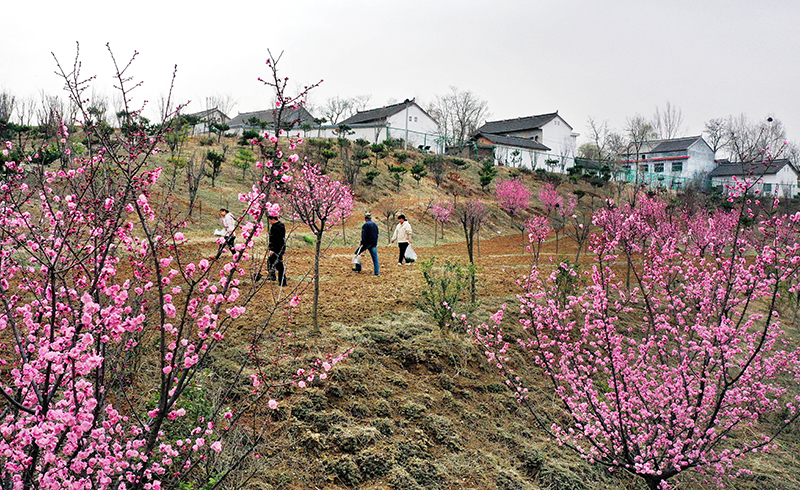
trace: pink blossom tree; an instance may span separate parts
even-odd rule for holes
[[[744,219],[737,219],[733,228],[729,216],[718,213],[669,221],[655,219],[665,208],[655,201],[625,207],[624,213],[611,205],[597,212],[594,222],[600,229],[589,246],[596,262],[567,296],[552,295],[560,272],[544,275],[534,267],[520,297],[522,325],[527,335],[516,342],[541,370],[557,394],[563,415],[552,416],[534,407],[524,383],[531,373],[511,371],[509,351],[512,347],[502,331],[502,310],[492,317],[493,322],[469,330],[540,427],[591,462],[637,475],[653,490],[670,488],[669,480],[684,472],[696,469],[702,476],[722,486],[724,476],[736,476],[735,462],[751,453],[775,447],[775,437],[798,418],[799,396],[789,388],[800,380],[800,348],[789,342],[780,326],[779,300],[782,290],[797,294],[800,271],[800,214],[763,217],[754,231],[743,228]],[[631,262],[634,284],[630,287],[617,277],[618,263],[632,255],[638,259]],[[739,218],[758,218],[760,202],[750,200],[738,212]],[[721,230],[698,241],[686,231],[699,228]],[[580,276],[574,269],[562,263],[563,273]],[[706,250],[718,252],[709,258]]]
[[[539,216],[535,216],[525,221],[525,227],[528,234],[529,248],[533,256],[533,263],[538,264],[542,246],[552,230],[549,225],[549,220],[547,217]]]
[[[552,184],[546,183],[539,192],[539,198],[545,209],[547,217],[550,219],[550,227],[555,232],[556,238],[556,255],[558,255],[559,247],[559,236],[566,225],[566,221],[571,215],[576,203],[574,200],[569,200],[565,203],[563,198]]]
[[[0,426],[0,481],[5,489],[99,488],[156,489],[189,483],[198,487],[221,481],[257,451],[277,401],[270,398],[275,376],[257,380],[263,387],[232,407],[227,397],[246,379],[250,361],[242,358],[239,371],[222,377],[204,373],[223,343],[230,328],[240,323],[257,291],[240,283],[255,239],[261,231],[260,218],[275,205],[267,199],[275,176],[259,183],[251,193],[239,196],[245,211],[240,220],[243,240],[229,261],[195,259],[183,231],[183,217],[166,185],[159,187],[161,170],[152,161],[162,141],[160,129],[148,134],[143,125],[131,124],[122,135],[98,132],[88,113],[84,93],[92,79],[82,77],[77,56],[70,72],[57,65],[73,102],[85,119],[81,130],[101,140],[104,150],[78,159],[71,154],[70,134],[63,122],[60,131],[63,164],[55,171],[24,160],[3,160],[6,178],[0,188],[0,329],[2,333],[0,389],[4,411]],[[131,92],[138,86],[127,73],[132,63],[117,65],[112,53],[118,87],[128,115],[139,113],[131,104]],[[340,356],[333,356],[284,381],[298,384],[321,372]],[[255,438],[235,440],[237,422],[246,414]],[[262,343],[267,324],[251,321],[254,343]],[[190,393],[203,393],[202,407],[188,400]]]
[[[431,204],[430,208],[430,212],[434,220],[435,228],[434,233],[435,243],[436,245],[436,225],[442,228],[441,229],[442,238],[444,238],[444,225],[449,222],[455,208],[454,203],[450,201],[440,201],[434,204]]]
[[[530,204],[531,192],[519,179],[512,179],[508,180],[502,180],[497,183],[495,191],[497,201],[500,208],[510,215],[515,225],[523,235],[525,231],[525,224],[515,222],[518,216],[529,208]]]
[[[313,303],[313,313],[314,331],[319,333],[318,314],[319,290],[319,262],[321,254],[322,240],[324,233],[332,227],[343,221],[352,214],[354,206],[352,194],[349,187],[320,172],[317,166],[306,161],[296,173],[283,197],[294,214],[295,218],[305,224],[315,236],[314,292]]]

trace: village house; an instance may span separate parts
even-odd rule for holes
[[[687,137],[643,142],[637,152],[632,145],[628,147],[627,153],[622,160],[618,173],[631,174],[627,176],[617,175],[626,180],[661,186],[674,189],[684,188],[690,181],[702,182],[706,180],[709,174],[716,166],[713,151],[701,136]]]
[[[736,183],[748,182],[753,184],[750,192],[758,191],[763,195],[790,198],[795,197],[798,192],[798,171],[794,164],[788,159],[777,159],[772,161],[764,162],[737,163],[724,160],[720,161],[718,166],[709,174],[712,186],[721,187],[724,193],[728,193],[736,188]]]
[[[230,118],[217,108],[213,108],[187,115],[188,116],[197,117],[199,122],[192,128],[193,133],[204,134],[210,132],[210,125],[213,123],[227,124]]]
[[[548,160],[547,155],[551,152],[550,148],[532,139],[504,136],[495,134],[478,132],[471,137],[476,146],[476,156],[479,158],[483,156],[493,158],[496,165],[518,168],[527,168],[531,169],[542,168]],[[558,159],[550,159],[550,163],[559,163]]]
[[[241,113],[233,118],[227,123],[230,127],[230,133],[241,136],[245,131],[250,130],[266,131],[273,134],[278,113],[278,109],[271,109],[258,111]],[[280,117],[281,121],[280,128],[286,131],[299,134],[299,129],[305,125],[316,127],[316,122],[314,116],[307,111],[301,104],[295,108],[289,107],[285,107]]]
[[[473,134],[472,139],[476,144],[479,156],[482,152],[490,151],[497,165],[525,167],[535,170],[539,168],[562,173],[573,166],[578,133],[574,132],[573,128],[556,112],[525,117],[487,122]]]
[[[437,130],[437,122],[412,99],[407,99],[403,102],[369,110],[361,111],[333,126],[325,127],[325,137],[336,137],[335,131],[341,127],[348,126],[349,132],[343,136],[351,140],[364,139],[373,143],[379,143],[388,139],[402,139],[410,146],[428,151],[441,152],[436,134]]]

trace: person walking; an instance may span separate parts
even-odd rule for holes
[[[273,281],[277,281],[280,286],[286,286],[287,284],[283,260],[283,256],[285,252],[285,233],[286,235],[285,225],[279,220],[279,216],[269,216],[268,220],[270,224],[268,251],[269,250],[268,264],[269,276],[268,280]]]
[[[398,266],[406,262],[406,266],[411,264],[405,260],[405,252],[411,242],[412,234],[412,230],[410,225],[403,214],[397,216],[398,224],[395,229],[391,241],[393,244],[396,240],[398,243],[399,251]]]
[[[365,213],[364,216],[365,222],[362,226],[361,237],[361,241],[359,246],[355,253],[358,255],[362,254],[365,250],[369,252],[373,263],[375,276],[379,276],[379,264],[377,252],[377,247],[379,235],[379,229],[376,223],[371,220],[371,213]]]
[[[224,242],[220,244],[218,252],[216,257],[219,258],[226,247],[234,254],[235,250],[234,245],[235,239],[236,221],[234,216],[225,208],[220,208],[218,215],[220,218],[223,229]]]

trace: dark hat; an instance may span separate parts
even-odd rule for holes
[[[269,218],[267,219],[272,220],[279,220],[279,216],[275,215],[271,215],[267,217]]]
[[[364,213],[364,218],[367,219],[371,219],[371,213],[367,212]]]
[[[399,214],[397,217],[397,219],[401,219],[406,220],[406,218],[404,214]]]

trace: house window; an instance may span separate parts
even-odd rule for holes
[[[663,173],[664,171],[664,163],[662,162],[657,162],[659,163],[654,163],[654,172],[657,173]]]
[[[773,191],[772,184],[770,183],[764,183],[762,188],[762,192],[765,194],[771,194]]]
[[[644,160],[648,157],[647,156],[646,154],[642,154],[641,157],[642,160]]]
[[[418,118],[416,117],[414,117],[414,122],[418,122]]]
[[[413,121],[413,117],[411,116],[409,116],[409,121]]]
[[[671,165],[672,172],[675,173],[679,173],[683,171],[683,162],[673,162]]]

